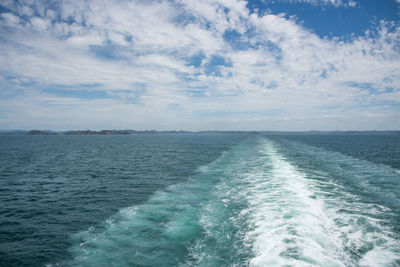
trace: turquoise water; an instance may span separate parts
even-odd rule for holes
[[[92,136],[28,136],[0,137],[1,181],[0,249],[2,266],[260,266],[400,266],[400,260],[400,134],[375,134],[254,135],[214,134],[204,135]]]

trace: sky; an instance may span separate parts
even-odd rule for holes
[[[107,129],[166,130],[264,130],[268,131],[345,130],[400,130],[400,0],[153,0],[80,0],[1,0],[0,5],[0,129],[96,130]]]

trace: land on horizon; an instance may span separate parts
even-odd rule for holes
[[[0,130],[0,135],[119,135],[142,134],[190,134],[213,133],[238,134],[244,134],[242,133],[253,134],[257,133],[272,134],[291,134],[295,133],[306,134],[318,134],[341,133],[385,133],[383,132],[400,134],[400,130],[361,130],[357,131],[353,130],[344,130],[322,131],[318,130],[300,131],[265,131],[243,130],[234,131],[228,130],[205,130],[199,131],[177,130],[136,130],[130,129],[122,130],[109,129],[105,130],[70,130],[64,131],[42,130]]]

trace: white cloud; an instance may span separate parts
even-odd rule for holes
[[[20,22],[20,21],[19,17],[16,16],[11,13],[3,13],[2,12],[1,17],[4,21],[4,24],[7,26],[12,26],[17,27],[17,26]]]
[[[290,0],[293,2],[304,2],[309,3],[315,5],[332,5],[336,7],[355,7],[356,5],[356,1],[350,0]]]
[[[357,4],[358,3],[354,0],[261,0],[264,2],[274,2],[278,1],[282,2],[299,3],[305,3],[313,5],[329,5],[337,7],[355,7]],[[399,0],[395,0],[397,1]]]
[[[278,15],[268,14],[261,16],[250,14],[245,1],[210,0],[204,1],[180,0],[176,2],[110,1],[63,1],[54,10],[39,1],[32,5],[18,5],[11,1],[5,4],[11,12],[1,14],[0,34],[5,41],[0,43],[0,63],[0,93],[21,90],[16,96],[0,98],[0,114],[11,114],[2,119],[2,128],[40,128],[37,121],[43,121],[43,128],[104,128],[215,129],[257,129],[296,130],[315,129],[398,128],[396,105],[400,105],[400,79],[399,26],[382,22],[377,34],[345,41],[333,39],[323,39],[299,25],[293,20]],[[65,90],[88,90],[104,92],[105,99],[87,99],[59,94],[50,90],[58,88]],[[336,5],[350,5],[353,1],[324,1],[324,3]],[[238,34],[235,40],[223,38],[227,30]],[[230,64],[211,66],[217,56]],[[195,68],[189,64],[197,55],[201,61]],[[243,42],[243,47],[236,48],[232,43]],[[42,16],[32,16],[32,10],[37,10]],[[29,16],[24,22],[16,14]],[[64,20],[56,20],[58,13]],[[6,26],[14,29],[7,31]],[[213,71],[218,75],[209,75]]]
[[[46,31],[48,27],[49,27],[51,22],[45,19],[44,19],[37,17],[33,17],[30,21],[34,29],[38,31]]]

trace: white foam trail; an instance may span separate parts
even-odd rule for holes
[[[348,192],[341,186],[333,182],[321,172],[312,178],[293,165],[279,153],[272,141],[264,140],[260,152],[263,156],[259,157],[264,163],[256,162],[257,166],[247,173],[245,179],[248,184],[243,193],[249,203],[249,208],[244,212],[249,215],[249,220],[252,230],[247,233],[247,242],[252,245],[255,256],[250,260],[250,266],[400,266],[400,242],[398,238],[383,219],[390,213],[390,209],[380,205],[362,202],[357,196]]]
[[[266,140],[262,152],[265,156],[265,163],[256,171],[250,172],[246,178],[249,183],[247,197],[250,207],[248,212],[253,230],[249,232],[247,238],[251,242],[256,256],[250,262],[250,266],[281,266],[285,265],[306,266],[314,265],[323,266],[344,266],[343,262],[351,260],[344,251],[340,237],[332,219],[328,217],[324,210],[324,204],[321,200],[313,198],[313,193],[310,189],[309,183],[304,174],[298,171],[279,154],[270,142]]]
[[[219,166],[220,170],[217,174],[220,178],[218,183],[212,188],[209,201],[203,205],[199,215],[200,223],[204,231],[201,239],[198,239],[190,250],[195,263],[190,266],[323,266],[399,266],[400,245],[399,241],[381,219],[391,211],[381,205],[364,203],[355,195],[348,192],[346,188],[332,181],[330,173],[310,165],[304,171],[294,165],[279,152],[277,144],[270,140],[259,138],[247,140],[229,154],[229,160]],[[337,163],[336,155],[325,151],[323,157],[333,169]],[[312,146],[304,148],[294,148],[314,153]],[[341,169],[341,171],[352,173],[360,170]],[[355,165],[359,166],[361,163],[357,161]]]

